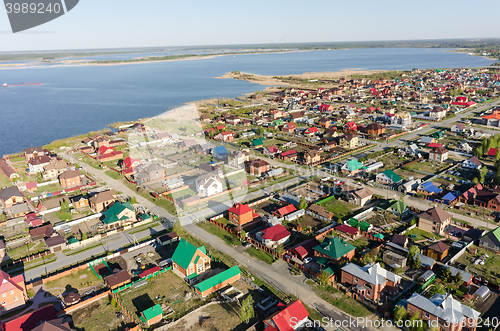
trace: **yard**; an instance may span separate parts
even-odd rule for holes
[[[384,165],[383,168],[379,169],[380,173],[386,170],[394,170],[398,168],[403,164],[408,162],[412,159],[405,157],[401,157],[395,154],[386,154],[381,158],[376,161],[382,161]]]
[[[197,224],[199,226],[208,232],[220,238],[229,245],[231,246],[242,245],[241,241],[234,235],[226,231],[220,227],[212,223],[206,222],[201,222]]]
[[[358,302],[354,299],[329,286],[319,286],[314,288],[317,295],[326,301],[345,312],[351,314],[352,316],[363,317],[369,316],[371,313],[364,305]]]
[[[11,186],[13,185],[11,181],[2,173],[0,171],[0,188]]]
[[[472,245],[471,248],[477,248],[477,252],[474,256],[470,253],[470,249],[457,259],[457,262],[468,266],[469,272],[475,275],[488,280],[493,283],[500,284],[500,256],[489,250]],[[474,265],[473,259],[479,258],[485,254],[489,256],[485,261],[485,265]]]
[[[416,170],[424,172],[428,174],[435,174],[451,166],[449,165],[451,164],[444,162],[440,163],[436,162],[423,161],[419,161],[409,165],[405,167],[405,170]]]
[[[36,243],[29,243],[11,250],[7,250],[9,257],[13,260],[24,258],[25,256],[32,255],[36,254],[40,252],[44,252],[46,250],[45,246],[43,242],[38,242]]]
[[[132,315],[139,317],[141,312],[157,304],[164,303],[172,308],[175,312],[169,317],[175,319],[182,317],[187,312],[193,308],[199,306],[203,301],[194,296],[191,289],[186,282],[185,282],[171,271],[167,271],[159,275],[148,280],[147,285],[134,289],[133,287],[118,294],[119,298],[124,305],[129,310]],[[161,300],[156,300],[157,296],[161,296]]]
[[[105,171],[105,174],[112,178],[113,179],[118,180],[122,178],[122,176],[120,174],[113,170],[109,170]]]
[[[45,288],[54,295],[56,296],[66,292],[77,290],[79,291],[102,283],[95,274],[90,268],[86,268],[72,273],[71,274],[49,282],[45,283]]]
[[[70,314],[73,322],[72,328],[77,330],[92,331],[112,330],[121,331],[128,330],[127,326],[131,327],[133,324],[129,317],[118,308],[113,307],[107,298],[103,298],[86,306],[76,310]]]
[[[376,241],[370,240],[367,238],[363,236],[361,236],[361,237],[354,240],[348,241],[348,243],[356,247],[360,252],[366,249],[367,248],[372,248],[376,247],[381,244],[380,243]]]
[[[416,235],[416,238],[412,238],[414,241],[418,241],[435,238],[436,239],[440,238],[440,236],[436,234],[431,233],[420,229],[416,227],[415,228],[407,232],[405,235],[409,236],[411,238],[411,235]]]
[[[359,207],[355,205],[347,202],[335,199],[331,199],[321,204],[321,206],[325,208],[327,210],[335,214],[335,217],[340,218],[343,220],[347,219],[347,215],[348,217],[352,212],[353,211]]]
[[[249,254],[251,256],[261,260],[262,261],[268,264],[272,264],[274,261],[274,257],[270,254],[261,250],[252,247],[249,248],[244,251]]]

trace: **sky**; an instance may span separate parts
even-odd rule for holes
[[[5,10],[0,9],[0,51],[57,50],[74,49],[218,45],[278,43],[431,39],[468,38],[500,38],[500,22],[489,14],[500,11],[500,0],[478,0],[473,2],[462,0],[428,0],[414,1],[396,0],[318,1],[274,0],[234,1],[218,0],[212,1],[132,0],[80,0],[79,4],[71,11],[52,21],[26,31],[13,34]]]

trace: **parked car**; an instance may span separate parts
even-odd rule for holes
[[[312,258],[310,257],[308,257],[303,260],[304,264],[307,264],[311,262],[312,260]]]
[[[142,261],[140,257],[139,256],[135,256],[134,258],[137,263],[141,263]]]

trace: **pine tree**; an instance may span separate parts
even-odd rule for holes
[[[254,301],[251,295],[248,295],[248,297],[242,301],[242,303],[240,311],[240,320],[245,323],[249,323],[249,322],[255,315],[254,306],[253,308]]]

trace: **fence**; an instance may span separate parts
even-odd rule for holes
[[[122,303],[120,299],[112,292],[110,292],[110,294],[114,300],[115,300],[122,310],[123,311],[128,315],[130,319],[134,321],[136,324],[136,328],[133,328],[133,330],[138,330],[142,331],[144,330],[140,327],[140,323],[137,318],[137,317],[131,314],[128,310]]]
[[[415,224],[411,226],[406,229],[400,233],[400,235],[404,235],[409,231],[413,229],[418,225],[416,224]]]
[[[92,215],[77,219],[73,221],[65,223],[60,225],[54,226],[54,229],[57,230],[61,229],[64,226],[70,226],[70,227],[77,224],[82,223],[95,218],[101,217],[102,215],[101,213],[97,213]],[[40,212],[41,216],[42,215],[51,211],[46,211],[44,212]],[[57,207],[57,210],[60,210],[60,207]]]
[[[320,205],[332,199],[335,199],[335,196],[333,195],[331,196],[330,196],[324,199],[317,202],[316,201],[316,205]]]
[[[63,316],[71,312],[101,299],[102,299],[110,294],[109,290],[90,298],[86,300],[70,306],[58,312],[57,315],[59,317]]]
[[[446,263],[446,265],[450,265],[454,263],[459,257],[463,255],[468,248],[474,244],[474,240],[473,240],[464,247],[454,256]]]

